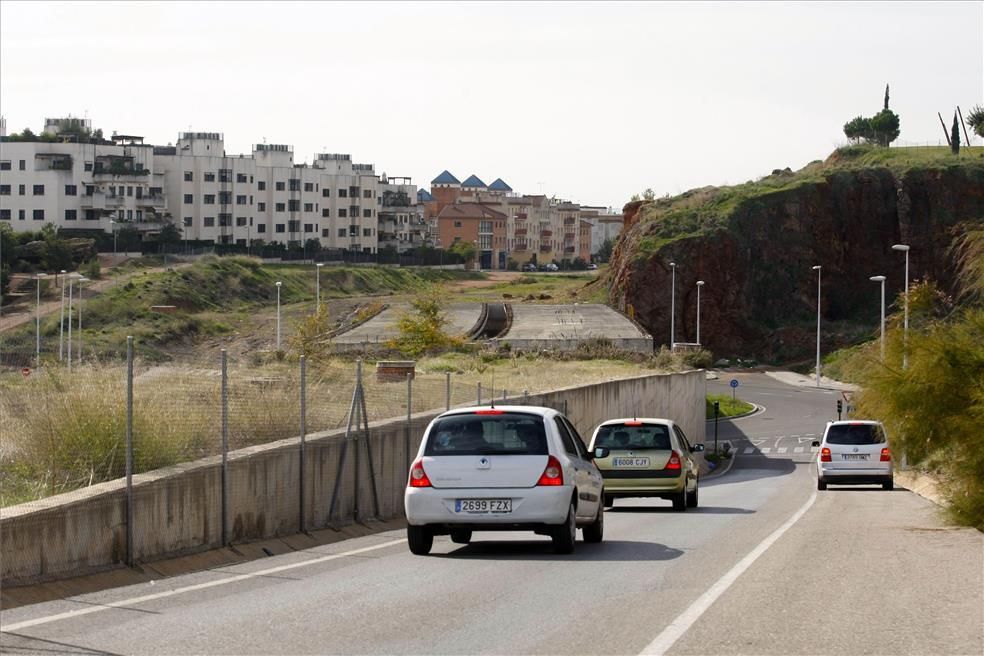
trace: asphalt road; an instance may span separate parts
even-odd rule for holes
[[[234,566],[7,611],[0,614],[0,649],[5,653],[263,653],[734,654],[981,654],[984,650],[984,539],[979,532],[944,525],[932,504],[908,491],[858,487],[816,492],[809,442],[834,412],[835,393],[785,385],[758,374],[739,375],[741,396],[765,407],[764,413],[720,425],[719,438],[733,441],[738,457],[729,473],[702,482],[699,508],[676,514],[661,500],[620,500],[606,518],[606,539],[600,546],[579,543],[574,556],[554,556],[547,539],[525,534],[476,534],[476,542],[464,547],[438,537],[432,557],[410,556],[401,532],[389,532]]]

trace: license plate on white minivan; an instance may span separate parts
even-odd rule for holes
[[[455,499],[455,513],[510,513],[512,509],[512,499]]]
[[[868,460],[868,454],[842,454],[842,460]]]
[[[614,457],[612,463],[614,468],[645,468],[650,466],[650,459],[647,457]]]

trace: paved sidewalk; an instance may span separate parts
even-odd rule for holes
[[[817,387],[816,378],[812,375],[805,375],[787,371],[764,371],[765,375],[784,383],[791,385],[805,387]],[[829,389],[855,392],[860,390],[860,386],[854,384],[846,383],[825,377],[821,375],[819,387],[823,389]]]

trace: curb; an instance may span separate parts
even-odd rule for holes
[[[728,473],[733,466],[734,462],[736,459],[736,454],[733,448],[730,440],[720,440],[719,444],[727,443],[729,446],[729,450],[732,454],[732,456],[726,460],[727,465],[723,467],[719,467],[709,471],[709,472],[701,477],[705,479],[716,478],[723,476]]]
[[[719,421],[729,421],[741,419],[755,415],[764,412],[766,408],[760,405],[752,403],[754,407],[753,410],[740,415],[724,417],[719,417]],[[714,418],[704,420],[708,423],[714,423]]]

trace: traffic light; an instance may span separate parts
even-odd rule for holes
[[[843,407],[843,403],[842,400],[837,400],[836,403],[838,418],[839,421],[841,418],[842,411]]]

